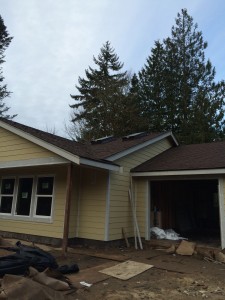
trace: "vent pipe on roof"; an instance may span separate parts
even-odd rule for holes
[[[135,133],[122,137],[122,139],[123,141],[136,139],[147,135],[147,132],[138,132],[140,133]]]
[[[94,140],[91,141],[91,144],[103,144],[111,141],[115,139],[114,136],[107,136],[105,137],[104,137]]]

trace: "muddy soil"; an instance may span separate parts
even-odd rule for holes
[[[148,263],[154,266],[154,267],[128,280],[122,280],[112,277],[93,284],[91,287],[80,287],[73,296],[75,300],[97,299],[115,300],[150,299],[201,299],[205,298],[212,299],[225,299],[225,264],[205,261],[203,256],[194,255],[190,257],[173,254],[168,254],[161,250],[145,249],[146,250],[124,249],[100,249],[76,248],[68,252],[66,259],[61,256],[59,251],[54,253],[59,263],[72,263],[77,262],[81,270],[90,270],[91,273],[93,268],[111,261],[115,261],[118,256],[118,264],[123,260],[131,259],[135,261]],[[98,274],[96,271],[95,275],[97,278]]]

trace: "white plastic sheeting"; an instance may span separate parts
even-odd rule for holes
[[[170,229],[164,230],[158,227],[153,227],[151,228],[150,229],[150,234],[158,239],[162,239],[175,240],[183,240],[187,238],[182,237],[178,234],[172,229]]]

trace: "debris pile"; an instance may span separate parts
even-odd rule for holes
[[[213,262],[217,264],[225,264],[225,249],[221,250],[214,248],[199,246],[196,243],[183,240],[181,242],[165,240],[151,240],[149,244],[151,248],[153,248],[157,250],[162,250],[169,254],[177,254],[181,255],[188,256],[196,255],[208,262]]]
[[[170,229],[164,230],[158,227],[154,227],[150,228],[150,234],[154,237],[158,239],[162,239],[175,240],[183,240],[187,238],[182,237],[178,234],[172,229]]]
[[[67,278],[62,274],[74,273],[79,271],[78,265],[74,264],[70,266],[65,265],[63,266],[58,266],[55,257],[49,253],[39,248],[25,245],[18,241],[14,246],[7,244],[1,237],[0,242],[0,275],[2,278],[0,282],[0,299],[51,299],[69,299],[67,294],[73,287]]]

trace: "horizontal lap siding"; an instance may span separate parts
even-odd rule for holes
[[[223,196],[224,206],[223,207],[224,211],[222,216],[220,217],[223,218],[225,217],[225,177],[224,177],[220,179],[224,182],[222,183],[223,185],[223,189],[222,193],[223,191]],[[221,218],[220,222],[224,223],[224,232],[225,230],[225,220],[222,220]]]
[[[80,178],[79,206],[79,216],[78,233],[77,237],[98,240],[104,240],[105,226],[106,203],[107,185],[108,172],[104,171],[91,169],[85,169],[84,167],[81,171]]]
[[[66,191],[66,186],[67,166],[50,166],[48,167],[36,167],[24,168],[5,170],[0,170],[0,177],[5,176],[24,176],[51,175],[55,175],[54,194],[54,199],[53,206],[54,210],[52,223],[39,222],[30,220],[23,221],[19,220],[5,219],[1,219],[0,215],[0,230],[10,232],[20,233],[41,236],[59,238],[63,238],[64,218],[65,205]]]
[[[146,211],[147,207],[146,206],[146,202],[148,195],[147,196],[148,188],[148,180],[143,178],[135,178],[135,191],[136,207],[138,222],[139,226],[140,234],[142,237],[145,237],[146,225]]]
[[[73,166],[73,172],[72,185],[71,202],[70,211],[69,230],[69,238],[74,238],[76,235],[77,222],[78,206],[78,199],[79,181],[79,169],[77,166]]]
[[[2,128],[0,128],[0,162],[13,161],[22,160],[33,159],[51,157],[58,157],[57,155],[37,145],[6,130]]]
[[[133,236],[133,230],[132,213],[130,204],[128,196],[128,190],[130,186],[130,169],[131,169],[146,161],[168,149],[172,146],[168,139],[163,140],[155,143],[135,152],[135,153],[129,155],[114,162],[123,167],[123,173],[111,172],[110,179],[110,217],[109,224],[110,240],[122,239],[121,229],[124,228],[128,237]],[[145,209],[145,203],[143,193],[142,191],[142,198],[137,199],[137,216],[141,231],[143,236],[144,234],[145,218],[143,213]]]

